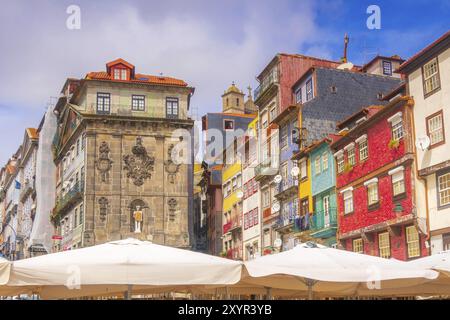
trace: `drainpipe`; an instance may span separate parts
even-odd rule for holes
[[[416,141],[415,130],[415,123],[414,112],[412,109],[414,105],[414,101],[411,96],[407,103],[407,106],[410,107],[412,124],[412,132],[413,152],[415,167],[416,171],[415,174],[418,179],[423,182],[425,189],[425,205],[426,217],[427,233],[425,237],[425,241],[428,242],[429,247],[427,251],[430,255],[431,251],[431,245],[430,240],[431,236],[430,229],[429,208],[428,191],[427,179],[419,175],[418,162],[416,148],[414,141]],[[417,193],[417,189],[415,187],[415,191],[417,195]]]

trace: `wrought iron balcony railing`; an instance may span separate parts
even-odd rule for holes
[[[63,215],[63,213],[67,211],[71,206],[83,197],[84,188],[80,183],[76,183],[68,192],[61,196],[57,198],[55,207],[54,207],[52,216],[52,220],[56,222],[57,218]]]
[[[330,208],[326,211],[319,211],[315,213],[312,217],[311,222],[311,228],[315,231],[338,226],[337,225],[337,209],[335,208]]]
[[[278,82],[278,72],[277,68],[273,68],[270,72],[262,81],[258,87],[254,90],[254,99],[256,102],[258,98],[273,84],[279,83]]]
[[[287,177],[280,182],[277,187],[277,193],[279,194],[283,192],[292,188],[298,188],[298,179],[294,179],[293,177]]]

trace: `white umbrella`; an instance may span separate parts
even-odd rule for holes
[[[141,286],[147,286],[151,288],[178,287],[187,288],[193,286],[225,286],[237,283],[241,277],[242,263],[222,258],[133,239],[127,239],[89,247],[45,255],[28,259],[16,261],[12,264],[10,279],[6,286],[0,287],[0,293],[20,287],[25,291],[36,288],[55,292],[55,288],[61,288],[61,294],[68,289],[79,289],[78,296],[88,295],[91,289],[100,295],[103,285],[106,292],[120,292],[132,285]],[[75,291],[71,291],[70,296],[74,296]]]
[[[3,285],[7,283],[9,279],[10,272],[10,268],[11,264],[10,261],[4,258],[0,257],[0,285]]]
[[[408,262],[409,265],[428,269],[433,269],[439,271],[450,278],[450,251],[444,251],[439,253],[429,256],[421,258]]]
[[[319,296],[344,296],[358,294],[358,290],[364,286],[373,290],[365,291],[365,294],[376,295],[382,293],[383,289],[396,288],[426,282],[437,277],[439,273],[408,265],[407,263],[330,248],[310,243],[297,246],[291,250],[272,255],[264,256],[245,263],[246,268],[250,277],[243,280],[247,282],[274,288],[290,290],[300,290],[300,292],[308,292],[308,297],[312,300],[313,292]]]

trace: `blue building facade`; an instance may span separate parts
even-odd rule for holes
[[[312,232],[311,236],[323,244],[330,246],[336,245],[337,217],[336,190],[336,180],[335,163],[332,152],[329,146],[330,140],[326,138],[310,147],[309,153],[311,161],[312,193],[314,206],[314,213],[311,225]]]
[[[296,243],[296,239],[294,235],[296,228],[296,221],[298,218],[298,177],[292,174],[292,169],[297,166],[296,161],[290,159],[298,150],[298,145],[294,140],[295,138],[294,133],[298,128],[298,107],[294,105],[289,107],[279,115],[273,122],[278,125],[279,135],[279,147],[280,151],[279,156],[279,174],[281,177],[281,182],[275,182],[275,190],[274,195],[279,204],[279,211],[275,229],[282,240],[282,250],[287,250],[292,248]]]

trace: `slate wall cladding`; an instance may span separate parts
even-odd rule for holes
[[[299,78],[313,66],[336,67],[340,64],[340,62],[336,62],[324,60],[316,59],[309,57],[297,55],[290,55],[280,54],[280,64],[279,62],[280,70],[280,100],[279,113],[283,111],[289,106],[293,104],[293,100],[292,87]]]
[[[381,93],[386,94],[398,86],[401,80],[394,78],[328,68],[323,68],[317,67],[314,72],[316,93],[314,99],[303,104],[302,113],[302,126],[307,129],[307,143],[320,140],[328,134],[336,131],[336,124],[363,108],[370,105],[383,105],[386,103],[380,100],[378,95]],[[335,94],[331,90],[332,86],[336,87]]]

